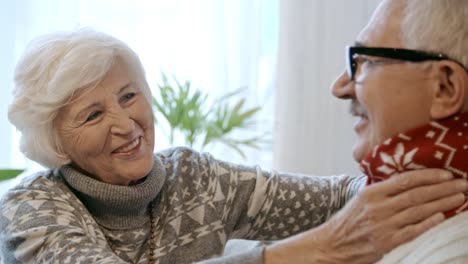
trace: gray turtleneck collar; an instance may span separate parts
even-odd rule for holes
[[[135,185],[127,186],[114,185],[102,182],[88,176],[78,171],[69,165],[63,166],[59,169],[59,172],[70,186],[74,192],[94,217],[99,224],[109,229],[131,229],[143,226],[149,219],[149,203],[156,198],[162,187],[166,178],[164,166],[160,159],[155,155],[153,168],[145,180]]]

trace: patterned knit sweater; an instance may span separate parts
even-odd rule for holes
[[[149,204],[154,201],[153,213],[157,223],[154,233],[156,247],[153,252],[157,263],[191,263],[208,259],[210,263],[262,263],[262,247],[220,259],[227,239],[235,238],[273,240],[284,238],[321,224],[346,203],[364,184],[366,178],[341,176],[321,177],[264,172],[257,167],[245,167],[216,160],[208,154],[201,154],[187,148],[176,148],[155,154],[153,170],[144,181],[132,186],[119,186],[102,183],[67,166],[34,175],[24,180],[4,196],[0,204],[0,259],[4,263],[148,263],[150,227]]]

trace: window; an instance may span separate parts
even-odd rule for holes
[[[175,76],[180,80],[190,80],[195,87],[205,89],[212,94],[217,95],[243,87],[248,87],[245,96],[249,97],[250,103],[263,106],[261,117],[264,131],[272,131],[272,115],[273,96],[272,81],[275,67],[278,31],[278,2],[270,0],[225,0],[151,0],[128,1],[104,0],[100,1],[84,0],[75,0],[65,1],[55,0],[33,1],[4,1],[0,13],[4,41],[0,42],[0,85],[8,95],[0,99],[1,110],[0,128],[3,132],[0,141],[5,150],[0,155],[0,167],[15,167],[38,168],[35,164],[25,159],[19,151],[19,135],[7,120],[7,106],[11,100],[13,68],[15,63],[29,41],[35,36],[57,30],[68,30],[80,27],[92,27],[118,37],[124,41],[138,53],[145,67],[149,84],[156,90],[162,72]],[[264,166],[271,166],[271,149],[264,149],[259,152],[250,151],[246,162],[233,153],[233,160],[239,162],[258,163]],[[226,160],[226,150],[214,149],[212,154]],[[156,151],[170,147],[161,140],[156,140]],[[157,138],[164,137],[157,134]]]

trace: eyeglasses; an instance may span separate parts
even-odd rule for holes
[[[358,65],[354,57],[359,54],[362,55],[375,56],[380,57],[400,60],[412,62],[437,61],[444,60],[450,60],[456,62],[463,67],[465,67],[459,62],[451,59],[447,56],[442,54],[438,54],[415,50],[394,48],[365,47],[357,46],[346,46],[347,72],[351,80],[355,80],[354,79]]]

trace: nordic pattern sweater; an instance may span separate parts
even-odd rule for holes
[[[219,258],[228,239],[237,238],[260,240],[274,240],[284,238],[321,224],[346,203],[365,183],[364,177],[332,176],[323,177],[262,171],[259,167],[240,166],[217,160],[207,153],[199,153],[187,148],[175,148],[155,154],[153,169],[143,182],[130,186],[120,186],[103,183],[81,173],[68,165],[31,176],[5,194],[0,204],[0,258],[3,263],[114,263],[148,263],[150,227],[149,205],[152,200],[155,204],[153,215],[157,223],[154,229],[156,263],[191,263],[210,259],[208,263],[262,263],[262,247],[227,257]]]

